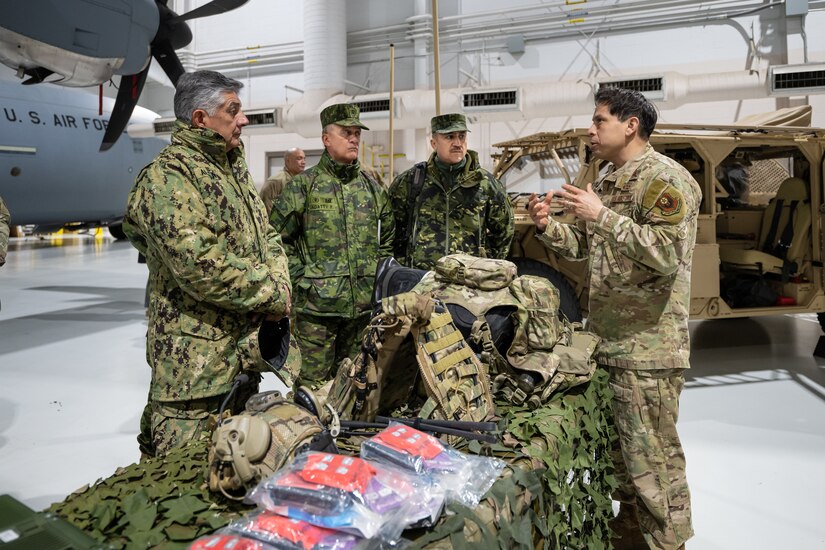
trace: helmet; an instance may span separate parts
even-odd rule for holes
[[[214,432],[208,456],[209,470],[209,488],[231,499],[241,500],[248,489],[252,488],[263,478],[278,470],[290,459],[304,450],[326,450],[334,444],[318,418],[303,408],[287,400],[277,391],[256,394],[249,399],[244,412],[226,419]]]

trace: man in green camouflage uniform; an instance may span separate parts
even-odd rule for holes
[[[10,222],[11,220],[9,212],[1,196],[0,198],[0,266],[5,264],[10,232]]]
[[[170,145],[160,152],[157,158],[141,171],[129,196],[124,231],[138,250],[145,255],[149,271],[149,315],[147,337],[147,360],[152,369],[149,403],[142,419],[139,440],[144,455],[163,455],[172,448],[200,436],[210,416],[217,413],[235,378],[243,371],[251,380],[236,393],[227,410],[240,413],[246,396],[256,392],[260,369],[266,368],[257,338],[263,319],[276,320],[288,314],[291,290],[287,262],[278,233],[268,226],[265,209],[249,176],[240,135],[247,122],[237,93],[243,84],[213,71],[200,71],[180,77],[173,102],[177,121]]]
[[[684,382],[683,371],[689,367],[689,339],[690,271],[702,191],[688,172],[676,162],[654,151],[647,141],[657,119],[656,109],[640,93],[607,87],[595,95],[596,108],[589,134],[593,156],[612,162],[606,174],[584,190],[566,184],[561,191],[550,192],[543,202],[531,196],[530,209],[541,243],[569,259],[587,259],[589,267],[589,306],[588,329],[603,338],[595,354],[597,362],[609,371],[614,419],[621,449],[615,460],[620,486],[615,498],[621,502],[620,514],[614,522],[618,536],[616,548],[680,548],[693,534],[684,455],[677,432],[678,401]],[[575,225],[562,224],[548,216],[551,197],[559,197],[567,212],[578,219]]]
[[[360,348],[361,336],[370,316],[372,287],[378,259],[391,255],[394,230],[393,214],[385,191],[380,184],[362,170],[358,160],[361,130],[366,128],[359,119],[360,111],[354,104],[334,104],[321,111],[322,137],[325,149],[319,163],[288,183],[273,205],[270,222],[282,235],[289,259],[289,267],[294,287],[294,333],[302,355],[301,382],[313,386],[330,379],[341,359],[354,356]]]
[[[431,123],[433,153],[426,163],[421,163],[400,174],[391,185],[389,191],[396,222],[394,254],[398,261],[409,267],[431,270],[441,256],[461,252],[480,257],[504,259],[508,255],[514,232],[514,222],[511,204],[502,184],[490,173],[480,166],[477,153],[467,148],[467,128],[464,114],[446,114],[432,118]]]

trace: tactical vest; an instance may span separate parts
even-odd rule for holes
[[[424,418],[483,421],[494,414],[493,393],[499,394],[508,401],[538,407],[555,392],[589,380],[596,366],[592,359],[598,337],[559,317],[559,297],[557,289],[546,279],[532,276],[516,277],[516,267],[511,262],[457,254],[440,258],[434,272],[428,272],[411,292],[381,298],[381,311],[373,317],[365,334],[361,353],[353,360],[344,360],[330,389],[329,400],[343,418],[370,421],[377,415],[409,404],[420,377],[427,398],[417,414]]]
[[[569,322],[560,312],[559,290],[546,278],[528,275],[518,276],[515,264],[506,260],[476,258],[462,253],[439,258],[434,271],[425,275],[413,291],[429,293],[445,303],[468,341],[493,376],[493,392],[511,402],[536,408],[549,399],[552,393],[588,381],[596,368],[592,357],[599,339],[596,335],[581,330],[581,324]]]

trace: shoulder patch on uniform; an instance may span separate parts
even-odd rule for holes
[[[666,223],[673,224],[679,223],[685,217],[685,200],[683,195],[679,189],[660,179],[656,179],[650,184],[645,192],[642,202],[643,209],[649,217],[660,220]]]

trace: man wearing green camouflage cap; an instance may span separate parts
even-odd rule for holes
[[[389,192],[396,221],[394,252],[396,259],[410,267],[432,270],[439,257],[461,252],[480,257],[503,258],[507,257],[514,232],[514,222],[511,204],[502,184],[489,172],[481,168],[477,153],[467,149],[467,130],[465,115],[454,113],[434,117],[431,121],[431,145],[434,151],[429,159],[400,174],[391,185]]]
[[[289,259],[294,291],[293,303],[295,335],[302,354],[301,383],[317,386],[332,377],[339,362],[358,353],[362,334],[370,316],[372,287],[378,259],[391,255],[394,232],[394,218],[385,190],[361,166],[358,160],[361,131],[368,129],[360,120],[358,106],[350,104],[334,104],[321,111],[322,139],[325,150],[318,164],[290,181],[273,205],[270,222],[282,235]]]

